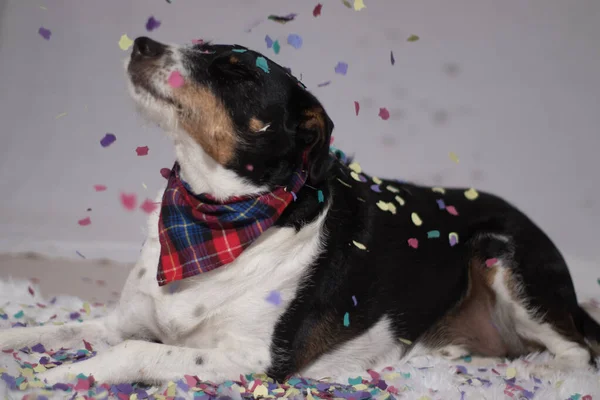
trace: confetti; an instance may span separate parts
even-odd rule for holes
[[[261,69],[266,73],[269,73],[269,68],[267,62],[267,61],[264,57],[260,56],[256,58],[256,66]]]
[[[400,190],[394,186],[390,185],[388,185],[387,184],[386,189],[389,191],[393,193],[395,193],[395,194],[400,192]]]
[[[352,186],[349,184],[345,182],[338,178],[336,178],[340,183],[347,187],[351,188]]]
[[[62,112],[64,113],[61,113],[55,116],[55,119],[59,119],[67,115],[67,112]]]
[[[265,41],[267,48],[271,49],[273,45],[273,41],[269,35],[266,35],[265,37]]]
[[[422,221],[418,214],[416,212],[412,212],[411,215],[411,219],[414,225],[419,226],[421,226],[423,222]]]
[[[416,249],[417,249],[419,244],[418,239],[414,238],[409,238],[408,241],[408,245],[413,248]]]
[[[265,386],[261,385],[257,385],[253,392],[253,395],[254,399],[263,398],[265,398],[269,395],[268,390]]]
[[[168,168],[161,168],[160,173],[163,178],[168,179],[170,179],[169,178],[171,174],[171,170]]]
[[[130,210],[128,211],[133,211],[136,207],[137,200],[136,199],[136,194],[133,194],[121,193],[120,197],[121,203],[125,209]]]
[[[175,70],[175,71],[171,72],[171,73],[168,78],[168,84],[173,88],[178,88],[184,85],[184,79],[180,72]]]
[[[278,40],[276,40],[273,44],[273,49],[275,54],[279,54],[280,50],[280,45]]]
[[[278,306],[280,305],[282,301],[280,292],[276,291],[271,291],[267,297],[266,296],[266,301],[276,306]]]
[[[390,61],[392,66],[395,65],[395,58],[393,52],[394,51],[390,51]]]
[[[76,251],[76,254],[80,256],[81,258],[86,259],[86,258],[83,254],[78,251]]]
[[[324,195],[322,191],[320,190],[317,191],[318,202],[320,203],[324,203]]]
[[[407,339],[401,338],[399,338],[399,341],[407,345],[411,345],[412,343],[413,342]]]
[[[105,185],[97,184],[93,186],[95,191],[98,192],[104,191],[108,189],[107,188]]]
[[[460,160],[459,159],[456,153],[452,152],[449,152],[449,156],[452,161],[458,164]]]
[[[440,232],[437,230],[432,230],[427,232],[427,238],[439,238],[440,236]]]
[[[506,371],[506,377],[509,379],[511,379],[515,377],[517,372],[515,368],[513,367],[508,367]]]
[[[485,263],[487,267],[491,267],[495,265],[498,261],[498,259],[496,258],[490,258],[485,261]]]
[[[116,141],[116,137],[115,135],[111,133],[107,133],[101,140],[100,143],[102,147],[107,147],[109,146]]]
[[[366,7],[363,0],[354,0],[354,9],[355,11],[359,11],[365,8],[367,8]]]
[[[80,219],[78,222],[79,225],[82,226],[87,226],[91,224],[91,220],[90,217],[85,217],[87,218]]]
[[[410,35],[407,39],[408,42],[414,42],[419,40],[420,38],[419,36],[412,34],[414,35]]]
[[[390,114],[386,107],[379,109],[379,113],[378,116],[383,120],[388,120],[390,116]]]
[[[350,174],[353,179],[360,182],[366,182],[366,178],[362,175],[355,172],[356,171],[351,171],[351,173]]]
[[[251,164],[247,164],[245,168],[247,169],[245,170],[252,172],[254,170],[254,166]]]
[[[402,206],[406,205],[405,204],[405,200],[401,197],[397,195],[396,197],[395,195],[395,200]]]
[[[374,184],[370,186],[370,189],[375,192],[377,193],[381,193],[382,192],[380,186],[376,184]]]
[[[143,203],[141,204],[140,209],[146,213],[149,214],[156,210],[158,208],[158,204],[157,204],[153,201],[149,199],[145,199]]]
[[[152,31],[160,27],[161,23],[161,22],[155,19],[154,16],[150,16],[147,21],[146,26],[145,26],[147,31]]]
[[[448,234],[449,239],[449,243],[451,247],[456,246],[454,245],[458,244],[459,240],[458,234],[456,232],[452,232]]]
[[[350,317],[348,312],[346,312],[343,319],[343,323],[344,327],[349,327],[350,325]]]
[[[446,206],[446,211],[447,209],[448,213],[454,216],[458,216],[459,215],[457,210],[456,210],[455,206],[449,205],[450,206]]]
[[[389,203],[381,200],[376,203],[377,207],[383,211],[389,211]]]
[[[322,3],[321,5],[320,3],[316,5],[313,10],[313,16],[316,17],[321,15],[322,7]]]
[[[360,105],[358,101],[354,101],[354,105],[356,117],[357,116],[359,115]]]
[[[139,146],[141,147],[137,147],[135,151],[136,151],[137,156],[145,156],[147,155],[149,150],[148,146]]]
[[[464,196],[469,200],[474,200],[478,198],[479,197],[479,193],[473,188],[471,188],[464,192]]]
[[[267,19],[283,24],[294,20],[297,15],[297,14],[292,13],[284,16],[269,15]]]
[[[351,8],[353,7],[351,3],[347,0],[342,0],[342,2],[347,8]]]
[[[445,189],[440,187],[433,187],[431,190],[434,192],[442,194],[445,194]]]
[[[129,49],[133,44],[133,40],[130,39],[127,35],[128,34],[123,34],[120,38],[119,42],[118,43],[121,50],[125,51]]]
[[[321,83],[320,83],[316,86],[321,87],[327,86],[332,82],[330,81],[326,81]]]
[[[365,250],[367,249],[365,245],[359,242],[353,240],[352,242],[354,245],[356,247],[361,250]]]
[[[358,303],[356,298],[353,294],[352,299],[353,303],[355,307],[356,307]]]
[[[348,167],[349,169],[357,173],[361,173],[362,172],[362,168],[359,163],[355,162],[353,162],[348,165]]]
[[[348,68],[348,64],[340,61],[337,65],[336,65],[334,70],[336,74],[346,75],[347,73]]]
[[[51,36],[51,32],[50,30],[43,27],[40,27],[38,31],[39,35],[42,36],[45,40],[49,40]]]
[[[299,35],[295,34],[289,34],[287,38],[287,43],[296,49],[300,49],[303,43],[303,41],[301,37]]]

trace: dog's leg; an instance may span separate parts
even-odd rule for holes
[[[111,315],[105,317],[80,323],[71,323],[63,325],[49,325],[21,328],[15,328],[0,330],[0,350],[18,349],[35,345],[41,343],[48,349],[57,349],[61,347],[66,347],[82,346],[82,338],[93,344],[97,342],[103,342],[112,345],[122,341],[118,331],[110,328]]]
[[[262,354],[257,354],[254,348],[232,350],[224,349],[197,349],[173,346],[137,340],[127,340],[90,359],[72,364],[64,365],[52,369],[38,375],[39,379],[46,380],[50,384],[67,380],[70,374],[77,375],[81,373],[94,376],[95,380],[101,383],[115,384],[126,382],[143,382],[155,384],[180,379],[185,375],[195,375],[204,380],[216,381],[232,379],[237,379],[241,373],[259,372],[265,369],[270,358],[267,350]]]

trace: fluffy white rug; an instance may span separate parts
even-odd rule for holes
[[[268,398],[285,397],[289,398],[404,399],[434,400],[441,399],[546,399],[600,400],[600,373],[577,369],[567,374],[558,372],[543,379],[529,377],[528,371],[537,364],[542,363],[551,357],[547,354],[540,354],[511,362],[499,363],[492,360],[472,360],[468,358],[453,363],[431,357],[425,357],[377,371],[365,371],[364,376],[338,383],[297,378],[292,378],[284,384],[277,384],[261,374],[242,375],[239,380],[214,383],[202,381],[202,377],[184,376],[178,382],[171,382],[161,387],[145,387],[130,383],[110,386],[81,376],[73,377],[72,381],[50,387],[34,378],[36,373],[52,365],[90,357],[104,349],[94,343],[86,344],[82,341],[81,348],[64,350],[55,352],[40,345],[31,348],[0,353],[0,398],[15,399],[131,399],[161,399]],[[43,298],[37,286],[25,281],[0,282],[0,329],[47,324],[75,323],[107,314],[106,305],[88,303],[78,298],[63,296],[52,299]]]

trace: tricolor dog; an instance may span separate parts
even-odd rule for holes
[[[554,244],[527,216],[499,197],[471,189],[431,188],[370,176],[329,145],[334,126],[321,103],[287,70],[262,55],[240,46],[201,44],[186,47],[168,46],[143,37],[136,39],[126,70],[132,97],[143,113],[162,127],[174,142],[176,161],[165,188],[156,199],[161,205],[149,218],[147,238],[138,261],[128,277],[118,306],[105,318],[81,323],[13,329],[0,332],[0,348],[20,348],[41,342],[48,348],[79,346],[82,339],[112,346],[89,360],[57,367],[39,375],[50,382],[63,380],[69,374],[92,374],[98,381],[110,383],[138,381],[151,382],[175,380],[187,374],[213,381],[236,379],[244,373],[265,372],[280,380],[295,373],[315,378],[356,375],[420,355],[433,354],[452,359],[469,354],[490,357],[516,357],[547,348],[555,356],[549,368],[563,369],[592,367],[600,335],[600,326],[579,306],[566,263]]]

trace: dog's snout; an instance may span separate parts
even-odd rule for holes
[[[163,44],[155,41],[147,37],[139,37],[135,39],[133,49],[133,55],[140,55],[146,57],[158,57],[162,55],[165,51],[167,47]]]

